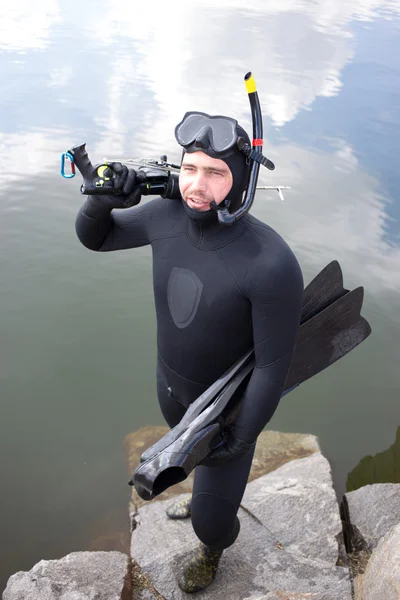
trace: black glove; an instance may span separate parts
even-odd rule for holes
[[[255,447],[256,442],[250,444],[235,437],[232,431],[230,431],[223,436],[224,440],[223,444],[211,451],[210,454],[199,464],[206,466],[217,466],[224,463],[236,460],[245,456]]]
[[[100,196],[96,196],[96,199],[105,204],[110,208],[128,208],[139,204],[141,197],[140,185],[145,179],[145,175],[139,171],[139,173],[118,162],[111,162],[104,171],[104,178],[107,178],[104,182],[103,188],[110,188],[110,195]]]

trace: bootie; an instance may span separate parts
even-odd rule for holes
[[[185,519],[191,516],[191,509],[192,495],[176,502],[169,507],[166,511],[167,516],[171,519]]]
[[[182,572],[178,580],[178,584],[181,590],[188,593],[194,593],[202,590],[208,586],[214,581],[219,563],[223,550],[215,550],[201,543],[199,547],[193,551],[185,562],[183,566]]]

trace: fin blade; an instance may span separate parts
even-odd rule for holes
[[[301,326],[291,364],[285,385],[285,390],[301,383],[320,372],[347,354],[362,342],[372,332],[368,323],[360,314],[364,295],[364,288],[361,286],[347,293]]]

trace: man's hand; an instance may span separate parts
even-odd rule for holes
[[[206,466],[217,466],[224,463],[236,460],[245,456],[256,446],[256,442],[250,444],[235,437],[233,433],[229,432],[226,436],[223,443],[212,451],[210,453],[200,464]]]
[[[104,188],[109,188],[112,193],[106,197],[110,208],[128,208],[139,204],[141,197],[140,184],[145,180],[145,175],[139,171],[138,173],[133,169],[128,169],[128,167],[118,162],[112,162],[104,171],[104,177],[109,179],[104,182]]]

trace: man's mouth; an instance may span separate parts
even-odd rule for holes
[[[209,203],[206,201],[189,196],[187,199],[187,201],[188,203],[193,205],[193,206],[201,208],[202,207],[209,206]]]

